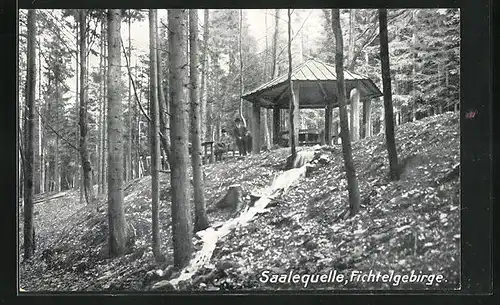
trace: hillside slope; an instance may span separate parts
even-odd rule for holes
[[[188,289],[214,290],[227,289],[302,289],[301,284],[263,283],[259,280],[262,271],[269,270],[273,273],[327,273],[333,269],[346,274],[354,270],[405,273],[412,271],[440,274],[448,281],[439,285],[411,284],[411,288],[456,288],[459,280],[460,236],[459,182],[456,167],[459,163],[459,113],[446,113],[396,127],[396,140],[399,158],[404,167],[401,181],[391,182],[387,179],[387,159],[383,136],[379,135],[353,143],[353,153],[363,201],[361,212],[353,218],[345,219],[344,215],[348,205],[346,182],[340,145],[329,153],[328,162],[272,203],[266,212],[246,227],[235,230],[219,242],[209,265],[181,287]],[[129,254],[117,259],[106,258],[107,227],[105,198],[101,197],[96,205],[80,206],[76,191],[67,191],[64,196],[35,205],[38,250],[34,258],[20,265],[20,287],[28,291],[81,290],[148,290],[155,281],[176,276],[176,272],[170,268],[171,255],[169,176],[161,174],[161,203],[160,210],[162,250],[168,260],[160,265],[154,263],[150,243],[150,176],[129,182],[125,187],[125,207],[131,241],[134,245]],[[278,149],[245,159],[207,165],[205,171],[207,204],[210,209],[231,184],[240,183],[247,200],[250,192],[270,184],[277,173],[282,171],[289,149]],[[307,285],[308,289],[353,287],[364,288],[407,288],[410,284],[364,283],[354,281],[347,284]],[[208,215],[212,223],[223,222],[233,216],[228,213],[215,211]],[[195,239],[195,248],[199,250],[199,243]],[[22,242],[22,225],[20,232]]]

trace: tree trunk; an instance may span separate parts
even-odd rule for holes
[[[36,85],[36,47],[35,43],[36,27],[36,11],[33,9],[28,10],[27,31],[27,64],[26,87],[26,104],[25,117],[24,140],[24,156],[23,165],[24,175],[23,179],[24,193],[24,260],[30,259],[33,255],[35,250],[35,234],[33,222],[33,165],[34,161],[33,142],[33,136],[34,128],[33,124],[34,118],[35,93]]]
[[[268,150],[269,149],[271,148],[272,136],[270,129],[269,119],[270,115],[269,113],[269,109],[263,109],[262,117],[263,117],[264,140],[264,144]],[[268,71],[267,66],[268,68],[268,55],[267,22],[267,10],[266,8],[265,15],[265,48],[264,69],[264,75],[265,79],[267,79]],[[272,77],[270,74],[269,75]]]
[[[399,180],[398,160],[395,142],[395,137],[393,119],[393,109],[391,91],[391,81],[389,59],[387,28],[387,9],[379,9],[380,42],[380,49],[381,65],[383,86],[384,100],[385,126],[385,130],[390,170],[390,178],[393,180]]]
[[[60,163],[59,150],[59,138],[56,134],[55,141],[54,164],[54,191],[56,192],[60,192],[61,190],[60,168],[59,163]],[[59,79],[60,78],[59,74],[56,78],[55,82],[56,98],[56,105],[55,109],[56,115],[55,114],[57,124],[59,124],[60,118],[60,110],[58,107],[60,104]]]
[[[279,17],[280,9],[275,9],[275,20],[273,37],[272,48],[272,63],[270,69],[271,80],[277,77],[277,48],[279,28]],[[279,140],[279,131],[281,127],[282,115],[282,111],[278,107],[276,115],[273,115],[273,126],[278,126],[273,131],[273,135],[274,143],[277,143]],[[267,25],[266,28],[267,30]]]
[[[109,90],[108,99],[108,123],[107,127],[108,139],[108,156],[109,170],[108,193],[108,210],[109,232],[109,251],[111,257],[122,255],[126,252],[127,228],[123,205],[123,133],[123,111],[120,88],[121,72],[120,33],[121,27],[121,9],[110,9],[107,13],[108,27],[107,31],[108,37],[108,86]]]
[[[174,266],[181,268],[186,266],[189,262],[193,252],[192,233],[191,212],[188,194],[189,181],[188,178],[188,132],[189,128],[188,115],[188,105],[186,87],[188,70],[185,65],[188,56],[184,53],[186,40],[184,36],[186,33],[186,10],[180,9],[170,9],[168,13],[170,64],[170,87],[171,117],[170,132],[172,143],[172,147],[170,164],[171,168],[171,187],[172,203],[171,207],[172,223],[172,233],[174,253]]]
[[[209,9],[204,9],[203,43],[202,64],[201,86],[200,93],[201,117],[201,137],[202,141],[207,140],[207,130],[206,126],[207,122],[207,101],[205,97],[206,86],[208,69],[207,56],[208,51],[209,29]]]
[[[131,92],[131,81],[129,76],[128,89],[128,114],[127,137],[127,144],[126,167],[126,181],[130,180],[133,176],[132,171],[132,123]],[[129,61],[131,58],[131,10],[129,10],[128,27],[128,55]]]
[[[103,113],[102,124],[103,128],[102,143],[101,147],[103,157],[101,167],[101,180],[103,192],[106,192],[107,187],[108,183],[108,152],[108,131],[107,133],[108,125],[108,121],[107,119],[108,115],[106,110],[108,109],[108,93],[109,71],[108,66],[109,62],[108,58],[109,42],[109,36],[108,23],[104,24],[105,31],[107,34],[103,36],[104,40],[104,44],[103,71],[104,69],[103,78],[104,76],[103,93],[104,98],[103,101]]]
[[[240,98],[239,110],[239,114],[240,118],[242,121],[244,126],[246,127],[247,125],[245,118],[243,114],[243,100],[241,96],[243,95],[243,64],[242,43],[242,27],[243,15],[243,11],[241,8],[239,11],[240,15],[239,22],[239,55],[240,63],[239,84]],[[260,137],[260,134],[256,135],[254,133],[253,137]]]
[[[348,53],[348,57],[349,67],[354,67],[354,46],[355,40],[354,25],[355,15],[356,9],[350,9],[349,12],[349,38]]]
[[[134,144],[135,148],[135,168],[136,178],[140,178],[142,173],[141,171],[140,158],[140,137],[141,133],[140,124],[139,107],[135,104],[134,110],[135,120],[137,131]],[[142,102],[142,95],[140,90],[139,93],[139,102]],[[136,76],[135,78],[137,79],[138,68],[136,63],[135,70]]]
[[[271,73],[273,79],[277,76],[277,45],[278,41],[279,25],[279,17],[280,9],[275,9],[275,22],[273,38],[272,53],[272,60],[273,60],[271,68]]]
[[[150,111],[151,115],[150,129],[151,147],[151,158],[152,204],[152,245],[154,257],[158,261],[162,260],[161,259],[159,225],[159,177],[160,155],[160,141],[159,137],[160,125],[160,119],[158,103],[158,85],[157,44],[157,32],[157,10],[153,9],[149,9],[150,63],[150,103],[151,107]]]
[[[79,39],[80,39],[78,22],[75,27],[76,48],[75,61],[76,70],[75,75],[76,86],[75,105],[75,117],[78,118],[79,116],[80,103],[79,98],[80,85],[79,72],[80,63],[79,62]],[[83,180],[82,182],[83,177],[82,173],[80,157],[80,151],[75,151],[75,158],[77,166],[76,173],[75,175],[78,182],[79,192],[80,197],[79,198],[79,203],[83,204],[84,199]],[[76,143],[80,143],[80,134],[79,129],[75,134]]]
[[[169,110],[168,103],[166,100],[162,83],[163,79],[163,70],[161,64],[161,50],[160,43],[158,37],[158,27],[156,23],[156,43],[158,47],[156,52],[157,58],[156,62],[157,64],[157,78],[158,104],[159,114],[160,130],[163,135],[160,139],[162,148],[162,153],[166,155],[167,159],[170,157],[170,147],[169,138],[167,133],[169,124],[168,122]]]
[[[98,177],[97,181],[98,187],[98,194],[103,194],[102,179],[102,170],[103,158],[105,157],[103,153],[103,136],[105,128],[103,124],[104,110],[104,105],[103,101],[105,98],[103,91],[104,73],[103,64],[104,54],[104,38],[105,34],[104,29],[104,22],[102,20],[101,25],[100,51],[99,73],[101,77],[99,84],[99,111],[98,124],[99,128],[98,133],[99,133],[98,140],[98,162],[97,166],[98,170]]]
[[[80,80],[81,84],[80,89],[80,109],[79,114],[80,136],[80,155],[82,164],[85,196],[87,204],[94,202],[94,196],[92,178],[92,170],[88,148],[87,135],[88,130],[87,121],[87,94],[86,61],[87,56],[86,37],[86,10],[82,8],[79,12],[80,40]]]
[[[34,194],[40,193],[42,188],[41,185],[41,169],[42,165],[41,154],[42,151],[41,146],[41,134],[42,128],[41,123],[41,117],[37,114],[33,114],[36,116],[34,128],[34,136],[33,134],[34,142],[34,178]],[[42,95],[41,93],[42,89],[41,85],[41,81],[39,81],[38,92],[38,99],[35,106],[37,109],[41,109],[42,103]],[[41,76],[41,52],[38,52],[38,75]],[[41,39],[39,40],[39,45],[42,46]]]
[[[360,208],[360,197],[358,185],[352,154],[351,142],[349,134],[348,121],[348,117],[346,107],[346,93],[343,66],[343,43],[342,32],[340,24],[340,15],[338,9],[332,9],[332,28],[335,36],[336,46],[335,59],[337,79],[337,89],[339,101],[339,110],[341,133],[343,157],[348,183],[350,215],[351,217],[357,214]]]
[[[291,78],[292,72],[292,64],[291,41],[292,37],[291,36],[291,12],[288,8],[288,64],[289,68],[288,73],[288,80],[290,88],[290,112],[289,116],[290,124],[290,143],[292,160],[293,158],[294,160],[297,154],[296,148],[298,138],[298,134],[296,134],[295,121],[295,116],[298,111],[295,110],[295,107],[298,106],[298,102],[296,100],[300,97],[295,95],[295,90],[298,85],[293,83]]]
[[[191,137],[192,149],[191,158],[193,173],[194,203],[195,209],[194,230],[195,232],[209,228],[209,223],[206,212],[202,168],[200,130],[200,105],[198,95],[199,72],[198,69],[198,45],[197,41],[198,33],[198,14],[196,9],[189,9],[189,16],[190,38],[190,80],[191,84],[190,88],[191,124]]]

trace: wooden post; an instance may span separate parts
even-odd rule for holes
[[[332,131],[332,122],[333,110],[332,103],[329,99],[325,108],[325,127],[324,138],[325,142],[327,145],[331,145]]]
[[[385,133],[385,124],[384,120],[385,114],[385,110],[383,106],[382,107],[380,113],[380,124],[379,133]]]
[[[256,100],[253,104],[252,126],[252,143],[253,153],[258,154],[260,153],[260,118],[261,120],[260,113],[260,102]]]
[[[371,137],[372,133],[372,129],[371,112],[371,100],[369,99],[365,101],[363,108],[365,119],[365,137]]]
[[[293,115],[294,135],[295,141],[295,145],[298,146],[299,142],[299,134],[300,118],[299,114],[300,96],[300,91],[299,84],[297,83],[292,82],[291,84],[294,96],[295,96],[294,103]],[[289,143],[291,147],[292,139],[291,134],[292,134],[290,129],[290,132]]]
[[[278,143],[279,136],[280,130],[280,123],[281,125],[280,118],[280,108],[278,107],[274,107],[273,110],[273,143],[276,144]]]
[[[355,89],[352,89],[350,94],[351,106],[351,113],[350,118],[351,116],[350,125],[350,132],[352,141],[358,141],[360,137],[359,114],[360,93],[358,89],[354,88]]]

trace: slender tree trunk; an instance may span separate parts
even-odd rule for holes
[[[36,11],[33,9],[28,10],[27,27],[27,64],[26,87],[26,101],[24,138],[24,160],[23,164],[24,174],[24,238],[24,259],[27,260],[33,256],[35,249],[35,233],[33,221],[33,174],[34,153],[33,151],[34,113],[36,81],[36,43],[35,39],[36,31]]]
[[[350,216],[353,216],[357,214],[360,208],[360,197],[357,179],[352,155],[352,151],[348,125],[348,116],[346,108],[346,91],[344,78],[343,59],[343,40],[340,19],[339,9],[332,9],[332,28],[335,36],[336,46],[335,58],[337,79],[337,88],[339,104],[339,110],[341,133],[343,157],[348,183]]]
[[[157,57],[156,64],[157,62],[157,84],[159,112],[160,131],[164,136],[160,138],[162,149],[162,153],[166,155],[167,159],[169,158],[170,154],[170,146],[168,134],[168,128],[169,124],[168,121],[169,109],[168,104],[165,97],[163,85],[162,83],[163,79],[163,71],[161,63],[161,46],[160,42],[158,38],[158,26],[156,23],[156,40],[158,48],[156,53]]]
[[[188,70],[185,65],[188,56],[184,53],[186,40],[186,26],[185,22],[187,13],[182,9],[170,9],[168,13],[170,64],[170,88],[171,116],[170,133],[172,142],[171,161],[170,159],[171,171],[171,184],[172,206],[171,204],[173,246],[174,250],[174,265],[177,267],[183,267],[188,264],[193,252],[191,213],[190,204],[188,194],[188,160],[189,156],[188,151],[188,132],[189,128],[188,115],[188,105],[186,87]]]
[[[269,110],[265,108],[264,108],[262,112],[263,121],[264,137],[264,145],[269,149],[271,148],[272,136],[270,131],[269,116]],[[264,76],[266,80],[268,73],[268,53],[267,32],[267,10],[266,8],[265,15],[265,45],[264,66]]]
[[[354,25],[356,9],[350,9],[349,12],[349,38],[348,53],[348,57],[349,67],[353,67],[351,69],[355,66],[354,59],[354,50],[355,44],[354,46],[355,40]]]
[[[46,153],[45,179],[44,184],[45,182],[45,191],[50,193],[51,189],[51,180],[53,177],[53,173],[51,173],[51,164],[49,156],[50,156],[52,146],[47,144]],[[47,104],[45,109],[44,116],[46,118],[48,118],[52,116],[52,102],[50,98],[47,100]],[[51,77],[47,77],[47,87],[51,89]],[[45,137],[47,138],[47,143],[49,140],[49,135],[46,133]]]
[[[200,130],[201,121],[200,120],[200,105],[198,95],[199,72],[198,69],[198,45],[197,41],[198,33],[198,14],[196,9],[189,9],[190,40],[190,86],[191,126],[191,138],[192,148],[191,159],[193,174],[193,179],[194,197],[195,209],[194,230],[195,232],[209,228],[209,223],[208,218],[206,213],[202,169]]]
[[[136,129],[137,131],[135,141],[135,160],[136,158],[135,166],[136,178],[140,178],[141,176],[140,155],[140,137],[141,133],[140,126],[140,119],[138,106],[136,105],[134,108],[135,112],[136,124]],[[137,79],[138,68],[136,62],[135,69],[136,76],[135,78]],[[139,101],[142,102],[142,94],[140,90],[139,93]]]
[[[128,89],[128,122],[127,150],[126,165],[127,163],[126,172],[126,181],[130,180],[133,176],[132,165],[132,119],[131,96],[131,81],[129,76]],[[128,55],[129,61],[131,58],[131,10],[129,10],[128,27]]]
[[[88,148],[87,135],[88,128],[87,123],[87,89],[86,66],[87,51],[86,42],[86,10],[82,8],[79,12],[80,40],[80,101],[79,121],[80,129],[80,155],[82,164],[83,172],[84,187],[86,203],[89,204],[94,201],[94,196],[92,178],[92,170]]]
[[[296,138],[299,136],[295,134],[294,117],[296,113],[295,109],[296,105],[296,101],[299,97],[295,95],[294,89],[294,85],[291,78],[292,72],[292,64],[291,41],[291,12],[288,8],[288,64],[289,68],[288,73],[288,81],[290,85],[290,97],[291,95],[290,104],[290,114],[289,118],[290,122],[290,143],[292,159],[293,161],[295,158],[297,153],[296,150],[296,145],[299,143],[296,143]]]
[[[207,101],[205,95],[208,69],[208,51],[209,29],[209,9],[204,9],[203,43],[202,64],[201,87],[200,91],[201,119],[200,117],[201,125],[201,137],[202,141],[207,139],[206,133],[207,135]]]
[[[399,178],[398,160],[395,142],[392,97],[391,92],[391,81],[389,59],[388,41],[387,32],[387,9],[379,9],[380,42],[380,52],[383,88],[384,97],[385,129],[387,147],[390,169],[390,178],[393,180],[398,180]]]
[[[61,190],[60,165],[59,167],[60,160],[59,153],[59,138],[56,134],[55,141],[54,166],[54,178],[55,182],[54,189],[55,192],[60,192]],[[55,86],[56,94],[56,105],[55,109],[56,115],[55,114],[57,124],[59,124],[60,120],[60,110],[59,108],[60,102],[59,81],[60,75],[56,74]]]
[[[157,11],[154,9],[149,9],[150,63],[150,84],[151,124],[150,128],[151,146],[151,154],[152,198],[152,243],[153,253],[157,261],[161,261],[161,259],[159,225],[159,177],[160,155],[160,141],[159,137],[160,125],[160,119],[158,103],[158,85],[157,44],[157,32]]]
[[[79,44],[80,37],[79,32],[79,27],[77,22],[75,29],[76,47],[75,63],[76,69],[75,77],[76,85],[76,91],[77,93],[75,97],[75,117],[78,118],[79,116],[80,103],[79,98],[80,86],[79,69],[80,65],[79,61],[80,59]],[[79,200],[80,204],[83,204],[84,199],[83,178],[80,157],[80,152],[75,150],[75,158],[77,166],[76,170],[77,174],[74,175],[77,177],[77,182],[79,189],[79,196],[80,194]],[[80,133],[79,131],[75,133],[75,137],[76,143],[80,143]],[[77,126],[77,130],[79,130],[78,125]]]
[[[104,105],[103,101],[105,97],[103,93],[104,71],[103,67],[104,51],[104,38],[105,34],[104,29],[104,19],[101,23],[101,29],[100,50],[99,75],[101,76],[99,84],[99,108],[98,127],[99,125],[98,134],[98,162],[97,167],[98,169],[97,174],[98,194],[103,194],[102,177],[102,166],[104,157],[103,150],[103,136],[105,128],[103,124]]]
[[[242,32],[243,12],[241,8],[239,11],[239,17],[240,15],[239,22],[239,55],[240,63],[239,84],[240,98],[239,110],[239,114],[240,118],[242,121],[244,126],[246,127],[247,125],[245,118],[243,115],[243,100],[241,97],[243,94],[243,68],[244,64],[243,64],[242,43]],[[260,133],[259,135],[253,135],[253,137],[260,137]]]
[[[108,92],[109,72],[108,67],[109,61],[107,56],[109,47],[109,35],[108,28],[109,20],[104,25],[105,32],[108,33],[108,35],[103,35],[104,40],[103,42],[104,46],[103,67],[104,72],[103,75],[104,79],[103,90],[103,95],[104,97],[102,106],[104,110],[102,114],[103,115],[102,122],[103,129],[102,142],[101,148],[103,157],[101,167],[101,180],[103,192],[106,192],[107,187],[108,183],[108,160],[109,156],[107,155],[108,149],[108,140],[107,142],[108,134],[107,132],[108,126],[107,118],[108,100],[109,99]]]
[[[273,79],[278,76],[277,75],[277,46],[278,42],[279,24],[279,19],[280,9],[275,9],[275,20],[272,47],[272,55],[271,53],[272,59],[271,67],[270,71],[271,79]],[[283,111],[277,110],[281,113],[279,113],[280,122],[283,122]],[[277,134],[273,134],[273,138],[276,143],[277,140],[279,135]],[[283,128],[281,127],[281,125],[279,129]],[[274,126],[275,122],[273,122]]]
[[[108,123],[107,127],[108,139],[108,156],[109,170],[108,193],[108,210],[109,232],[109,249],[111,257],[122,255],[126,252],[127,228],[123,205],[123,124],[123,108],[120,96],[121,62],[120,41],[121,19],[121,9],[110,9],[107,14],[108,26],[108,74],[109,72],[108,83],[109,92],[108,99]]]
[[[39,115],[40,124],[39,139],[40,137],[39,143],[41,143],[40,150],[40,192],[43,193],[47,191],[45,182],[46,178],[46,171],[45,164],[46,162],[45,157],[46,149],[45,136],[46,132],[41,123],[41,116]],[[40,77],[40,81],[41,83],[41,79]]]
[[[41,116],[38,114],[34,114],[36,117],[35,123],[34,138],[35,139],[34,146],[35,147],[34,154],[35,157],[34,162],[35,171],[34,176],[34,193],[36,194],[41,193],[43,188],[42,185],[42,157],[42,127]],[[35,107],[41,110],[42,106],[42,90],[41,81],[39,81],[38,92],[38,100]],[[38,55],[38,74],[41,80],[41,53],[39,50]],[[40,37],[38,42],[40,47],[42,45]]]

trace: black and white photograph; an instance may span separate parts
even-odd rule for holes
[[[18,24],[17,205],[18,293],[75,292],[115,293],[136,292],[242,293],[283,291],[404,290],[418,291],[455,290],[461,289],[461,243],[460,120],[475,120],[477,110],[461,109],[460,80],[461,10],[457,8],[302,9],[285,7],[280,9],[18,9]]]

